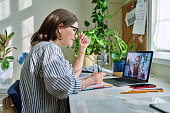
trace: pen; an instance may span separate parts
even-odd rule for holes
[[[163,88],[162,90],[133,90],[126,92],[120,92],[120,94],[126,94],[137,93],[141,93],[154,92],[163,92]]]
[[[159,90],[131,90],[134,91],[140,91],[153,92],[163,92],[163,89]]]
[[[120,92],[120,94],[126,94],[139,93],[148,93],[145,91],[129,91],[127,92]]]
[[[132,89],[135,90],[164,90],[161,88],[149,88],[147,89]]]

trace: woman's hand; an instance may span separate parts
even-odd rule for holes
[[[87,47],[90,43],[90,39],[84,34],[83,33],[82,31],[80,34],[79,41],[79,45],[80,49],[86,49]]]
[[[100,72],[96,72],[91,75],[91,76],[94,81],[94,84],[101,84],[103,81],[105,75],[106,77],[106,73]]]

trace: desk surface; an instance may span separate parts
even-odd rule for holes
[[[98,89],[94,90],[83,91],[77,94],[73,94],[69,96],[70,106],[71,113],[117,113],[153,113],[157,110],[153,110],[155,109],[149,107],[149,104],[154,103],[163,102],[168,101],[166,102],[170,102],[170,87],[169,89],[170,83],[166,83],[164,79],[161,79],[155,76],[151,75],[150,80],[149,78],[149,83],[152,83],[157,85],[157,88],[163,88],[164,90],[164,92],[152,92],[136,94],[120,94],[120,92],[123,92],[131,90],[132,89],[127,86],[123,87],[118,87],[114,86],[109,88]],[[82,78],[86,77],[84,76],[86,75],[81,75]]]

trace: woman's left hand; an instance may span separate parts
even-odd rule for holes
[[[79,42],[79,47],[83,48],[87,48],[87,47],[90,43],[90,39],[84,34],[83,33],[83,32],[80,33]]]

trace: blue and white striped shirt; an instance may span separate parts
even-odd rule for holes
[[[68,98],[69,94],[72,94],[77,93],[81,91],[81,80],[76,78],[74,78],[75,73],[73,67],[69,63],[67,60],[65,60],[62,52],[60,48],[53,42],[41,42],[37,44],[31,49],[31,50],[22,67],[21,71],[20,80],[20,91],[22,103],[22,113],[67,113],[69,108]]]

